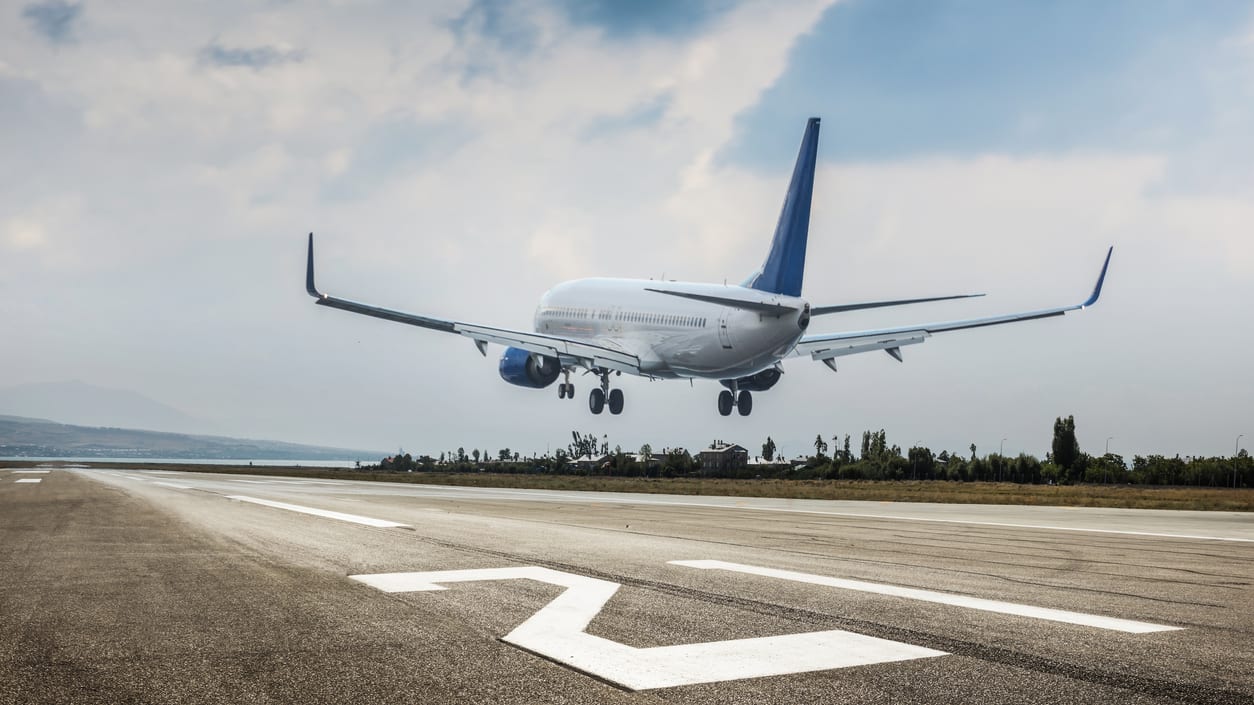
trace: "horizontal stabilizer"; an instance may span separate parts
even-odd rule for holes
[[[740,299],[736,298],[650,288],[646,288],[647,291],[716,304],[777,316],[798,311],[800,307],[776,303]]]
[[[967,294],[961,295],[882,301],[851,304],[812,307],[811,315],[820,315],[852,311],[914,304],[968,298],[981,297],[985,294]]]

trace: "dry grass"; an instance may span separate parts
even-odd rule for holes
[[[141,463],[87,463],[80,464],[102,467],[363,480],[461,486],[667,494],[911,502],[1203,510],[1254,512],[1254,489],[1085,485],[1055,486],[994,483],[832,481],[767,479],[749,480],[681,478],[663,479],[532,474],[374,473],[343,469],[295,467],[255,467]],[[58,463],[17,461],[4,461],[0,467],[26,467]]]

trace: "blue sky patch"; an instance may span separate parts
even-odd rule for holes
[[[1024,2],[980,3],[957,0],[852,0],[836,5],[794,49],[788,70],[755,107],[738,117],[738,139],[722,158],[782,168],[781,156],[793,150],[806,116],[824,117],[826,158],[866,160],[898,159],[921,155],[962,155],[991,152],[1032,153],[1094,147],[1111,150],[1176,147],[1212,122],[1213,89],[1198,80],[1202,66],[1220,56],[1224,42],[1254,17],[1247,2],[1212,2],[1201,13],[1195,4],[1175,2]]]
[[[81,16],[82,6],[65,2],[61,0],[47,0],[43,2],[29,4],[24,7],[21,14],[30,24],[35,31],[54,43],[67,43],[73,41],[73,30],[77,20]]]

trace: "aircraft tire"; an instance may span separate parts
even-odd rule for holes
[[[563,384],[559,384],[558,395],[559,393],[559,399],[564,399],[566,396],[566,387],[565,383],[561,383]]]
[[[566,397],[573,400],[575,396],[575,387],[573,383],[566,383]]]
[[[621,389],[612,389],[609,394],[608,403],[610,414],[617,415],[622,413],[624,405],[624,395]]]
[[[731,414],[734,403],[734,398],[732,394],[729,390],[722,390],[718,397],[718,410],[721,416],[728,416]]]
[[[604,392],[599,388],[595,388],[590,392],[589,401],[589,409],[594,415],[602,413],[606,401]]]
[[[753,402],[751,393],[747,390],[742,390],[739,394],[738,402],[736,406],[739,414],[742,416],[749,416],[752,410]]]

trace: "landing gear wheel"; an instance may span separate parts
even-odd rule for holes
[[[614,389],[610,391],[608,398],[608,405],[611,414],[616,415],[621,414],[624,404],[624,396],[621,389]]]
[[[563,399],[566,398],[567,386],[564,382],[563,384],[559,384],[558,395],[559,393],[559,399]]]
[[[575,397],[575,387],[573,383],[566,383],[566,394],[567,398],[572,399]]]
[[[752,410],[753,401],[751,393],[747,390],[740,391],[738,400],[736,406],[738,411],[741,416],[749,416]]]
[[[730,390],[722,390],[718,397],[718,410],[721,416],[730,416],[734,404],[734,398]]]
[[[603,391],[599,388],[595,388],[590,392],[589,401],[589,409],[594,414],[600,414],[604,408],[606,399]]]

